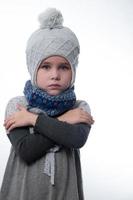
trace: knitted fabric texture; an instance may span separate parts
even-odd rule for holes
[[[43,111],[49,116],[55,116],[63,113],[73,107],[76,101],[76,97],[74,92],[74,88],[71,88],[66,90],[60,94],[55,96],[50,95],[46,92],[32,85],[30,80],[26,82],[24,89],[24,94],[28,102],[28,109],[33,108],[37,108]]]
[[[73,86],[75,79],[76,67],[78,63],[78,57],[80,50],[79,42],[76,36],[73,31],[68,28],[63,26],[63,17],[60,11],[57,10],[53,8],[51,8],[40,14],[39,18],[40,24],[40,28],[33,33],[29,39],[27,43],[26,52],[26,59],[28,70],[31,76],[31,80],[33,85],[36,85],[36,77],[39,66],[43,60],[51,56],[61,56],[65,58],[69,63],[71,67],[72,71],[72,77],[71,86]]]

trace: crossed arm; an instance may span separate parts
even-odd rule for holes
[[[19,105],[19,111],[15,113],[6,119],[4,123],[5,128],[8,130],[8,136],[16,152],[27,164],[31,164],[40,158],[51,148],[56,144],[64,146],[68,148],[79,148],[83,146],[87,139],[91,126],[94,121],[92,117],[86,112],[81,109],[77,108],[69,111],[65,113],[57,118],[52,118],[48,117],[43,114],[37,115],[29,112],[23,107]],[[34,128],[34,134],[30,134],[29,129],[30,126]]]

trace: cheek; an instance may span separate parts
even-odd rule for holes
[[[40,77],[40,73],[37,73],[36,79],[37,85],[39,83]]]
[[[37,84],[38,85],[42,83],[45,77],[44,77],[43,73],[41,73],[40,69],[37,74],[36,80]]]
[[[68,74],[68,79],[70,83],[72,79],[72,71]]]
[[[67,87],[68,86],[69,86],[71,82],[72,78],[72,73],[68,73],[70,74],[64,75],[64,80],[66,81],[64,81]]]

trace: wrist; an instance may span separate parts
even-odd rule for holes
[[[36,114],[30,113],[29,119],[29,123],[33,126],[35,126],[37,118],[38,118],[38,115]]]
[[[58,120],[61,121],[65,121],[62,116],[57,117]]]

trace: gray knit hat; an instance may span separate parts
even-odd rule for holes
[[[70,64],[72,69],[72,76],[71,87],[74,83],[75,79],[76,67],[78,63],[78,57],[80,49],[79,43],[77,38],[75,34],[68,28],[63,26],[63,18],[61,12],[57,10],[54,8],[49,8],[44,12],[39,15],[40,28],[33,33],[27,42],[26,55],[28,70],[31,76],[31,80],[33,85],[36,85],[36,79],[37,71],[39,66],[42,61],[43,60],[51,56],[55,56],[55,55],[64,57]]]

